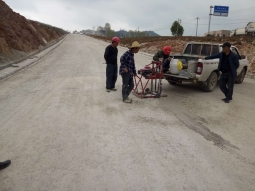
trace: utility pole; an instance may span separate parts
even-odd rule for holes
[[[178,28],[179,24],[178,26],[179,22],[179,18],[178,18],[177,31],[176,37],[177,35],[178,37]]]
[[[180,18],[179,23],[181,25],[182,20]]]
[[[178,18],[177,33],[176,36],[178,36],[179,26],[180,23],[181,25],[181,19]]]
[[[195,18],[197,19],[197,26],[196,31],[196,35],[197,37],[198,27],[198,23],[199,17]]]
[[[209,35],[210,31],[210,29],[211,19],[212,14],[213,16],[212,12],[212,8],[214,8],[211,4],[210,9],[209,20],[208,33]]]

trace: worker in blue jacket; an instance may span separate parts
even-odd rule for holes
[[[216,55],[205,57],[205,60],[207,60],[219,58],[220,60],[219,59],[218,71],[220,71],[222,73],[220,79],[220,88],[223,93],[224,93],[225,97],[225,98],[221,100],[225,101],[225,103],[229,103],[229,101],[233,99],[233,91],[235,79],[237,75],[237,70],[240,64],[239,63],[239,56],[230,50],[231,46],[232,45],[228,42],[225,42],[222,46],[223,50],[222,52]]]

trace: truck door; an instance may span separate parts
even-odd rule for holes
[[[242,66],[244,66],[246,62],[246,60],[245,59],[241,59],[241,55],[239,53],[236,48],[232,47],[231,46],[231,51],[237,54],[239,58],[239,61],[240,65],[238,69],[237,70],[237,74],[238,76],[241,72],[243,68]]]

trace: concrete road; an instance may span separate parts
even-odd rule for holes
[[[213,93],[202,92],[196,85],[186,84],[171,87],[165,80],[162,85],[168,97],[159,99],[139,99],[132,96],[133,104],[123,104],[121,97],[121,80],[119,76],[117,84],[118,92],[105,93],[105,67],[102,63],[104,50],[107,44],[103,42],[80,35],[69,35],[63,43],[51,53],[36,64],[0,83],[0,161],[11,159],[13,164],[0,172],[0,191],[79,191],[106,190],[110,191],[149,190],[194,190],[255,191],[255,185],[255,98],[255,80],[245,79],[243,84],[235,86],[234,99],[231,103],[225,104],[222,100],[223,96],[218,87]],[[141,68],[151,60],[147,55],[135,54],[137,68]],[[119,57],[126,50],[119,47]]]

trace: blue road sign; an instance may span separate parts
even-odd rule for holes
[[[227,17],[229,12],[229,7],[227,6],[214,6],[214,14],[212,15],[217,16],[223,16]]]

